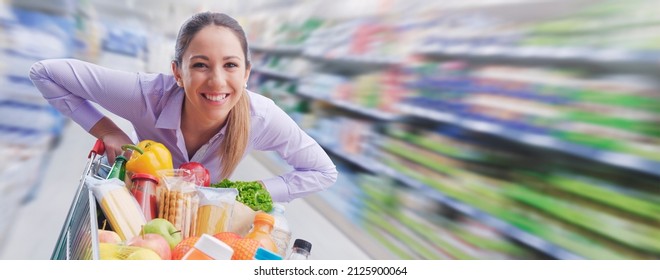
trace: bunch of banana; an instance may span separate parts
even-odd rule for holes
[[[101,260],[161,260],[158,254],[152,250],[147,248],[117,244],[107,243],[99,243],[99,255]]]

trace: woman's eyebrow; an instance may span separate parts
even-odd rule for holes
[[[210,58],[208,56],[204,55],[194,55],[190,57],[190,60],[197,59],[210,60]],[[223,57],[223,60],[238,59],[240,59],[240,57],[232,55],[231,56],[227,56]]]
[[[190,60],[195,59],[199,59],[208,60],[206,61],[210,60],[206,55],[194,55],[190,57]]]

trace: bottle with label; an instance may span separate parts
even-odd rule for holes
[[[125,178],[126,168],[127,158],[122,155],[118,155],[115,159],[115,161],[108,174],[106,178],[107,179],[117,178],[124,182]]]
[[[234,251],[230,246],[218,239],[210,235],[206,234],[202,234],[199,240],[194,244],[193,248],[188,251],[182,258],[182,260],[230,260],[232,256]]]
[[[271,234],[278,248],[276,253],[283,257],[286,257],[289,245],[292,235],[286,218],[284,214],[285,212],[285,207],[281,204],[277,203],[273,205],[273,209],[270,214],[274,217],[274,221],[275,219],[273,230]]]
[[[273,229],[274,221],[274,217],[264,212],[260,212],[255,215],[252,230],[246,234],[245,238],[251,239],[259,241],[261,247],[262,247],[273,252],[277,252],[277,247],[271,235]]]
[[[301,239],[296,239],[294,242],[291,253],[287,259],[290,260],[308,260],[310,255],[312,244],[309,242],[305,240]]]

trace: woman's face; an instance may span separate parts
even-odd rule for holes
[[[246,67],[245,57],[238,38],[230,29],[221,26],[209,25],[200,30],[192,39],[182,58],[181,67],[172,66],[174,75],[180,86],[184,87],[186,97],[185,110],[188,115],[204,123],[224,123],[229,112],[238,101],[242,94],[250,72]]]

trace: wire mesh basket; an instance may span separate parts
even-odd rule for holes
[[[109,168],[104,162],[102,154],[104,153],[105,149],[102,141],[97,140],[94,146],[88,155],[88,161],[82,175],[72,203],[61,231],[51,258],[53,260],[94,260],[99,259],[97,208],[95,198],[84,182],[89,175],[101,179],[98,175],[102,167]]]

